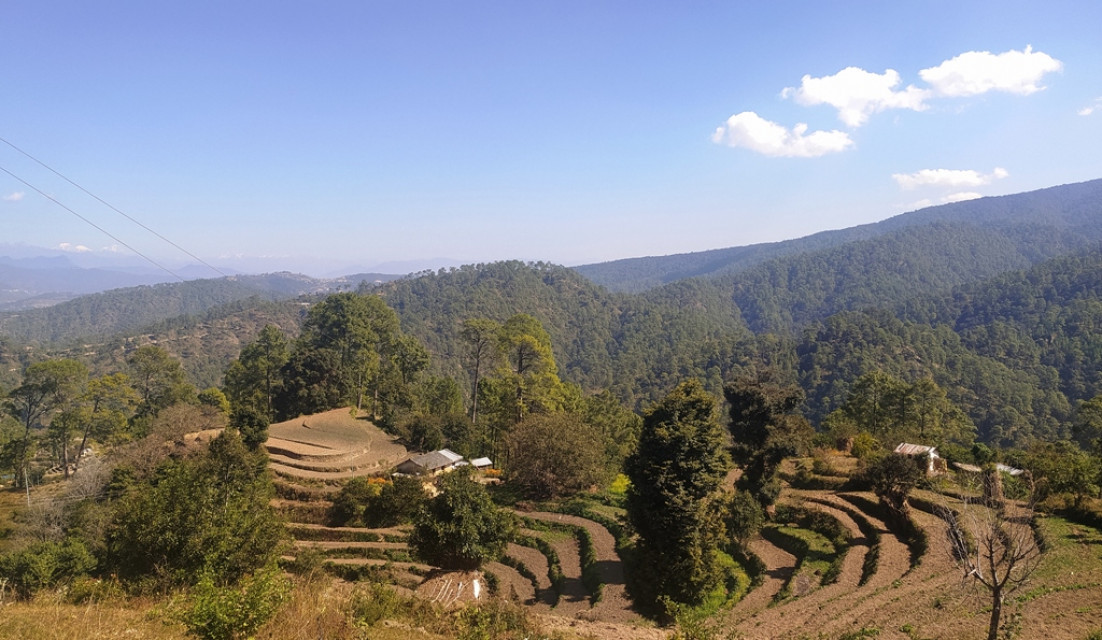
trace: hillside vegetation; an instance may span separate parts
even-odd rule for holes
[[[639,292],[679,280],[696,277],[708,278],[736,273],[773,259],[803,253],[820,251],[898,231],[908,227],[919,227],[937,223],[962,224],[990,230],[1002,235],[1034,263],[1102,240],[1102,222],[1098,218],[1099,203],[1102,198],[1102,179],[1019,194],[974,200],[937,206],[895,216],[881,222],[835,231],[827,231],[802,238],[780,242],[657,257],[633,258],[576,267],[586,277],[614,291]]]

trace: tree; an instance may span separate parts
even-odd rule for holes
[[[472,424],[478,425],[478,409],[479,383],[483,372],[494,365],[494,361],[498,354],[498,335],[501,328],[497,323],[485,318],[470,318],[464,321],[460,330],[460,337],[465,347],[466,364],[471,380],[470,408],[469,413]]]
[[[998,505],[992,508],[975,499],[965,498],[962,509],[956,510],[942,504],[941,512],[949,527],[949,535],[953,548],[953,556],[966,579],[970,579],[979,587],[987,591],[991,599],[991,607],[987,640],[998,640],[1003,609],[1007,597],[1026,584],[1041,562],[1043,550],[1038,544],[1031,527],[1034,516],[1032,493],[1026,502],[999,501]],[[991,484],[989,477],[1000,472],[992,465],[984,473],[984,483]]]
[[[534,411],[549,411],[557,407],[554,396],[560,385],[549,335],[537,319],[527,314],[516,314],[508,319],[501,327],[499,341],[504,360],[515,385],[515,416],[512,422],[517,423],[528,413]]]
[[[627,497],[627,517],[638,534],[637,557],[647,559],[638,568],[637,582],[642,600],[653,606],[666,599],[675,603],[696,605],[719,584],[718,550],[723,528],[718,497],[721,485],[730,465],[724,433],[715,416],[716,402],[695,379],[682,383],[645,413],[638,448],[625,465],[631,484]]]
[[[514,525],[512,516],[495,505],[484,487],[473,480],[467,472],[460,470],[445,475],[440,484],[441,493],[428,502],[417,516],[408,543],[417,556],[429,563],[449,570],[473,570],[500,557],[513,534]]]
[[[508,480],[519,487],[531,498],[543,500],[576,493],[596,484],[606,477],[604,452],[605,446],[599,433],[580,416],[568,413],[531,415],[516,426],[508,436]]]
[[[8,412],[20,422],[23,430],[22,438],[10,441],[4,452],[4,461],[12,469],[17,486],[24,481],[34,454],[33,430],[44,428],[51,420],[52,413],[66,406],[81,394],[87,381],[88,371],[84,364],[70,359],[57,359],[31,364],[24,373],[22,385],[9,392],[5,405]],[[67,420],[62,423],[66,435],[72,435],[72,422]],[[68,451],[66,439],[64,449]]]
[[[238,431],[244,444],[252,451],[258,451],[268,438],[269,421],[266,413],[263,413],[252,407],[245,407],[234,410],[230,417],[229,425]]]
[[[225,394],[219,389],[215,387],[210,387],[201,391],[197,395],[197,400],[200,405],[212,408],[226,415],[230,414],[231,408],[230,404]]]
[[[275,558],[283,536],[283,526],[269,503],[274,491],[264,469],[263,459],[248,451],[235,431],[227,430],[211,441],[207,452],[192,458],[168,461],[159,466],[151,478],[134,486],[119,503],[108,542],[110,565],[125,579],[155,578],[166,585],[193,584],[204,574],[214,576],[222,584],[232,584]]]
[[[260,332],[255,340],[243,348],[239,357],[230,364],[225,373],[225,392],[234,408],[250,407],[266,414],[269,421],[275,418],[275,399],[283,386],[282,369],[290,358],[288,341],[281,329],[268,323]]]
[[[974,439],[976,430],[971,420],[958,406],[948,399],[946,392],[929,376],[923,377],[911,384],[878,370],[862,375],[853,385],[847,398],[840,408],[826,419],[835,426],[848,425],[852,431],[871,434],[891,448],[900,441],[915,441],[923,444],[940,446],[949,443],[969,444]]]
[[[502,325],[497,335],[498,367],[492,376],[483,376],[479,382],[479,414],[485,418],[492,455],[496,458],[502,458],[501,446],[502,437],[527,415],[534,413],[548,413],[564,409],[575,390],[563,384],[557,374],[557,368],[551,348],[550,336],[537,319],[527,314],[515,314]]]
[[[974,424],[958,406],[949,400],[945,391],[929,376],[917,380],[906,389],[906,407],[903,437],[908,440],[914,439],[924,444],[943,445],[947,443],[968,443],[974,439],[976,430]]]
[[[394,339],[399,331],[398,319],[394,312],[377,295],[363,295],[349,292],[331,295],[311,308],[303,325],[295,351],[328,350],[335,355],[336,377],[329,382],[336,385],[335,394],[340,401],[361,409],[364,395],[370,385],[374,384],[376,391],[380,364],[380,346]]]
[[[864,477],[874,492],[896,517],[905,517],[907,509],[907,498],[916,485],[925,477],[925,466],[920,458],[891,453],[880,458],[868,466],[864,472]]]
[[[882,439],[890,438],[890,433],[898,430],[905,420],[907,391],[907,385],[904,381],[881,371],[877,370],[863,375],[854,382],[847,398],[840,411],[855,423],[858,430],[868,432]]]
[[[80,461],[79,454],[84,451],[91,437],[103,442],[123,436],[128,420],[132,416],[139,401],[139,396],[130,383],[129,377],[124,373],[116,373],[102,376],[89,381],[86,392],[82,398],[86,412],[82,437],[78,449],[77,468]]]
[[[593,427],[603,440],[605,455],[605,469],[611,476],[622,470],[624,462],[630,454],[634,452],[637,446],[642,426],[642,418],[636,413],[624,407],[611,392],[606,390],[583,398],[581,412],[585,422]]]
[[[378,493],[370,496],[366,499],[363,511],[363,521],[370,527],[391,527],[410,523],[420,510],[428,498],[421,480],[413,477],[396,476],[391,481],[382,485]]]
[[[187,381],[187,377],[180,363],[161,347],[150,345],[138,348],[128,359],[131,381],[139,396],[139,401],[135,418],[147,420],[151,418],[164,408],[182,402],[194,401],[197,395],[194,387]]]
[[[814,434],[806,420],[795,412],[803,399],[802,389],[793,385],[783,385],[775,381],[772,372],[767,371],[755,376],[741,376],[724,387],[724,393],[729,405],[729,427],[733,442],[732,450],[736,462],[743,466],[744,472],[740,482],[742,487],[754,494],[764,507],[769,507],[776,500],[780,488],[776,475],[779,465],[786,457],[797,455],[807,449]]]
[[[1073,423],[1072,432],[1076,440],[1084,449],[1089,450],[1094,449],[1102,438],[1102,393],[1088,400],[1081,403],[1077,409]]]

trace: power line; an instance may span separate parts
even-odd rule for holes
[[[139,256],[184,283],[184,278],[144,254],[109,232],[83,216],[32,184],[23,179],[2,166],[0,166],[0,170],[39,194],[101,232]]]
[[[228,275],[220,270],[149,227],[96,195],[58,171],[54,169],[37,158],[1,136],[0,141],[56,175],[86,194],[144,229],[222,276],[227,277]]]

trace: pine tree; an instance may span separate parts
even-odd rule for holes
[[[730,466],[724,431],[716,419],[716,399],[704,390],[700,382],[694,379],[681,384],[646,413],[637,452],[627,461],[626,470],[632,484],[628,496],[628,517],[638,534],[637,557],[646,559],[635,570],[636,596],[652,606],[667,602],[695,605],[700,603],[719,584],[718,546],[723,530],[718,497],[722,482]]]

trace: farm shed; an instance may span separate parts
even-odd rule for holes
[[[463,459],[460,455],[447,449],[441,450],[412,457],[397,465],[397,472],[409,475],[435,475],[452,469]]]
[[[936,447],[923,445],[913,444],[904,442],[899,444],[895,449],[894,453],[910,457],[921,458],[925,458],[926,462],[926,473],[930,476],[947,470],[946,462],[936,453]]]

